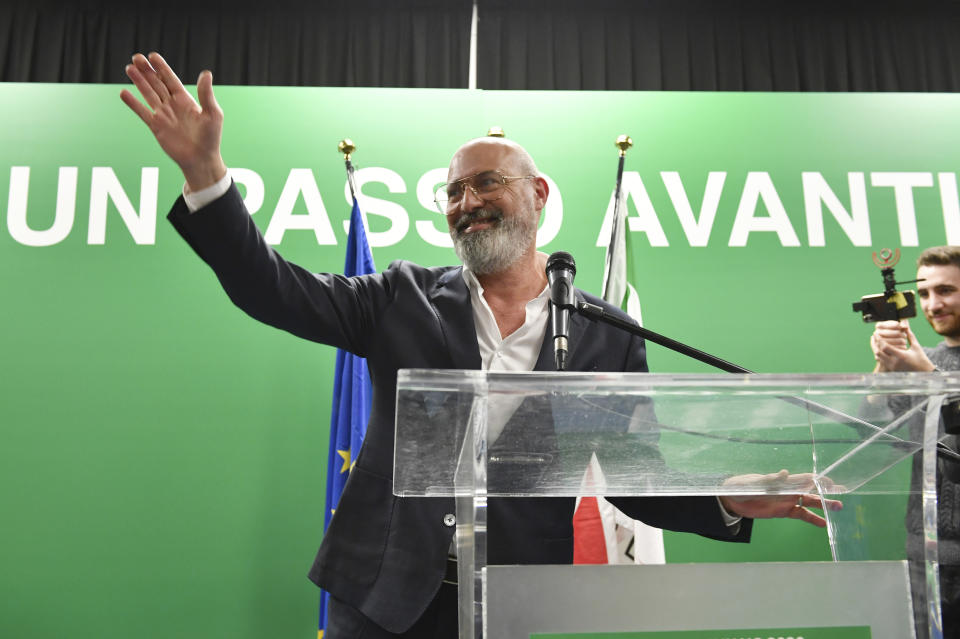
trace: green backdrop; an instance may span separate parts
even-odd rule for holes
[[[0,637],[313,637],[318,593],[305,576],[321,535],[333,351],[259,325],[232,307],[212,276],[162,218],[183,185],[176,167],[162,154],[141,122],[121,104],[116,86],[0,84],[0,219],[0,478]],[[341,271],[349,210],[339,139],[353,138],[377,267],[399,258],[437,265],[456,259],[440,240],[445,221],[422,205],[457,145],[496,124],[529,149],[554,188],[543,225],[544,251],[567,250],[578,259],[577,284],[597,293],[604,259],[598,239],[614,186],[617,134],[630,133],[636,145],[626,157],[638,288],[646,326],[759,372],[841,372],[870,370],[869,330],[849,308],[861,295],[883,290],[870,254],[885,246],[904,248],[900,279],[911,279],[918,247],[960,241],[956,180],[960,97],[943,95],[487,92],[482,91],[220,87],[216,94],[226,112],[223,157],[242,177],[261,229],[274,225],[285,256],[316,271]],[[669,561],[747,561],[829,557],[824,532],[789,521],[757,523],[754,543],[733,546],[682,535],[667,535]],[[649,366],[656,372],[703,371],[707,368],[651,345]],[[902,547],[902,523],[891,519],[891,553]],[[913,328],[927,345],[937,339],[922,319]]]

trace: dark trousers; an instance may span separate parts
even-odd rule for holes
[[[327,627],[324,633],[324,639],[412,639],[416,638],[431,639],[458,639],[458,608],[457,585],[444,582],[433,600],[419,620],[406,632],[399,634],[391,633],[372,622],[359,611],[331,596],[329,600]]]

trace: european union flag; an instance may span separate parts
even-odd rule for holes
[[[365,434],[371,407],[372,389],[365,359],[338,349],[335,369],[326,490],[326,509],[324,521],[324,532],[328,527]],[[374,273],[375,268],[357,200],[354,196],[348,239],[344,274],[350,276]],[[319,637],[322,639],[326,623],[328,593],[322,590],[319,614]]]

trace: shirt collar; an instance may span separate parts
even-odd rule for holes
[[[465,264],[462,268],[462,277],[470,292],[482,297],[482,294],[484,289],[474,273]],[[533,299],[549,298],[549,284],[547,284],[538,296]]]

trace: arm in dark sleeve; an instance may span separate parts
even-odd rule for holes
[[[387,280],[382,274],[349,278],[334,274],[315,274],[287,261],[267,243],[247,211],[235,185],[231,185],[226,194],[194,213],[189,212],[181,196],[167,216],[173,226],[203,261],[212,268],[228,296],[239,307],[255,319],[303,338],[332,345],[365,356],[367,338],[372,334],[379,310],[389,299]]]
[[[673,496],[661,496],[637,498],[629,497],[609,497],[608,500],[616,507],[629,516],[654,527],[681,532],[695,533],[705,537],[723,541],[749,542],[752,529],[753,519],[742,518],[738,526],[728,527],[723,519],[717,497],[708,495],[683,497]]]

